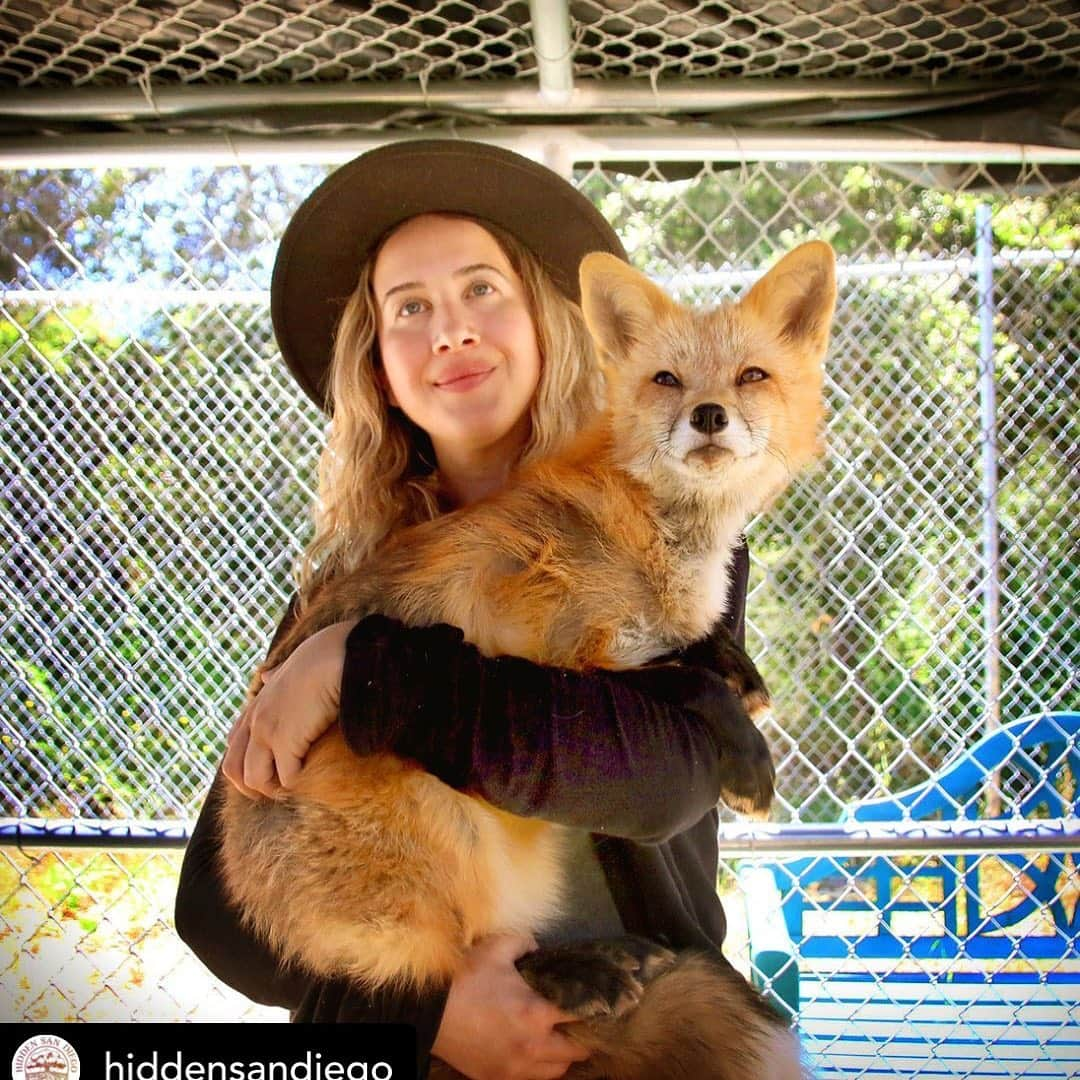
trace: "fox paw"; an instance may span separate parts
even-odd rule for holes
[[[742,814],[760,820],[767,820],[775,792],[775,769],[767,742],[762,734],[754,727],[745,733],[739,744],[725,744],[721,752],[721,795],[730,808]]]
[[[756,724],[770,711],[770,695],[761,674],[745,651],[724,627],[717,627],[710,636],[684,650],[684,662],[706,667],[721,677],[740,700],[745,715],[731,718],[720,733],[721,770],[721,793],[726,803],[737,812],[760,819],[767,817],[774,796],[775,772],[768,745]]]
[[[615,939],[572,943],[544,948],[524,956],[517,961],[517,967],[530,986],[562,1010],[582,1019],[600,1016],[619,1016],[635,1006],[640,1000],[645,985],[674,962],[674,954],[660,946],[639,938]]]
[[[717,668],[729,687],[740,699],[747,714],[755,723],[759,723],[770,712],[771,704],[770,694],[760,673],[746,652],[731,638],[715,642]]]
[[[682,655],[684,662],[705,667],[722,677],[728,686],[739,698],[748,716],[757,723],[769,712],[771,703],[770,695],[763,678],[744,648],[738,644],[730,633],[724,627],[717,627],[710,636],[684,650]]]

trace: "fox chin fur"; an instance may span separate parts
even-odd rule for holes
[[[819,451],[823,363],[836,293],[833,254],[827,244],[811,241],[782,258],[739,302],[703,312],[677,304],[649,280],[610,255],[592,254],[581,263],[582,309],[606,367],[608,407],[564,452],[522,468],[506,489],[471,506],[398,533],[358,573],[337,577],[318,591],[265,663],[272,667],[324,625],[378,611],[413,626],[453,623],[483,652],[578,669],[635,667],[703,638],[723,613],[732,552],[750,516],[774,498]],[[562,874],[561,829],[540,820],[518,818],[446,786],[416,766],[390,755],[355,756],[336,725],[313,746],[293,787],[282,799],[252,801],[230,789],[224,804],[222,858],[226,888],[247,920],[285,960],[320,976],[349,978],[361,984],[430,987],[450,983],[465,951],[480,937],[499,932],[540,933],[560,915]],[[795,1042],[738,975],[699,957],[676,957],[629,1002],[567,1029],[594,1051],[570,1076],[624,1078],[667,1076],[738,1078],[800,1076]],[[771,799],[771,764],[767,791],[754,798],[724,792],[737,809],[762,815]],[[698,1048],[684,1069],[672,1045],[687,1041]]]

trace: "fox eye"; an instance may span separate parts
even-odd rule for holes
[[[769,377],[767,373],[762,369],[758,367],[750,367],[741,372],[737,378],[736,384],[741,386],[747,383],[763,381]]]
[[[652,381],[659,385],[678,388],[682,385],[679,379],[672,372],[664,370],[659,372],[654,376]]]

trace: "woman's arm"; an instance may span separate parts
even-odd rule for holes
[[[764,812],[771,800],[773,774],[767,746],[734,694],[708,663],[712,650],[699,642],[686,666],[662,665],[637,671],[577,673],[507,657],[486,659],[449,625],[409,629],[392,620],[375,615],[355,624],[334,624],[310,638],[275,671],[234,728],[222,771],[243,790],[276,795],[297,771],[308,746],[340,716],[345,737],[359,755],[390,751],[415,760],[453,787],[478,793],[509,811],[643,841],[665,839],[694,823],[722,797],[738,810]],[[736,554],[726,630],[740,636],[749,560],[743,546]]]
[[[539,666],[513,657],[485,658],[448,625],[409,630],[394,621],[375,617],[359,622],[347,639],[340,705],[341,723],[350,746],[360,755],[387,750],[415,760],[452,787],[476,793],[509,812],[645,842],[663,840],[689,827],[732,791],[767,803],[772,777],[767,747],[724,680],[705,668],[668,665],[634,671],[581,673]],[[748,563],[743,550],[736,563],[729,628],[740,631]]]
[[[514,658],[485,659],[454,628],[442,626],[416,632],[366,621],[349,639],[340,716],[347,742],[360,755],[387,750],[413,760],[454,788],[476,794],[512,813],[645,842],[659,842],[687,828],[709,811],[749,767],[762,771],[764,744],[753,744],[754,729],[740,702],[719,676],[705,669],[674,666],[620,673],[583,673],[542,667]]]

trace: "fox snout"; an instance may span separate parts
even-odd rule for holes
[[[702,403],[684,405],[671,429],[670,436],[665,442],[669,470],[694,483],[705,481],[713,485],[731,469],[735,462],[750,461],[761,448],[767,436],[766,423],[763,419],[753,427],[734,401],[727,405],[712,400]]]
[[[753,435],[736,408],[730,412],[724,405],[714,401],[689,406],[673,427],[668,444],[673,459],[679,463],[679,470],[694,478],[709,477],[712,481],[735,461],[752,456],[756,448]]]
[[[727,414],[723,406],[715,403],[707,403],[698,406],[692,410],[689,423],[692,429],[706,435],[711,435],[721,431],[728,426],[728,419]]]

